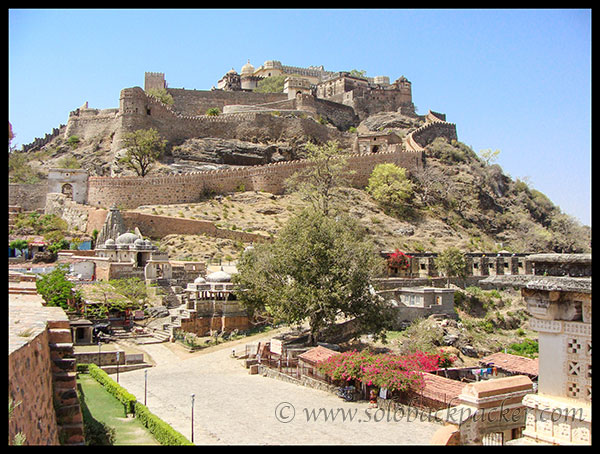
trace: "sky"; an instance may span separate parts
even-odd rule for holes
[[[9,9],[9,118],[16,136],[12,144],[18,148],[66,123],[69,113],[88,101],[90,109],[118,108],[121,89],[144,84],[144,72],[164,72],[168,87],[210,90],[229,69],[240,70],[248,60],[256,68],[268,60],[278,60],[284,65],[303,67],[323,65],[327,71],[365,70],[367,76],[387,75],[392,82],[403,75],[412,82],[413,101],[420,115],[430,110],[447,114],[447,120],[456,124],[458,139],[478,153],[485,149],[499,150],[497,162],[512,179],[519,178],[549,197],[562,211],[591,226],[591,9],[518,9],[512,10],[474,9],[137,9]]]

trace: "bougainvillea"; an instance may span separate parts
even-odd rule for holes
[[[369,386],[386,388],[392,391],[397,390],[402,391],[412,386],[420,388],[424,385],[423,372],[431,372],[451,365],[456,358],[444,352],[437,354],[427,353],[419,351],[409,355],[375,354],[365,351],[361,352],[350,351],[337,354],[320,363],[318,367],[320,371],[332,379],[350,381],[357,380]]]
[[[404,253],[397,249],[388,257],[388,264],[391,268],[408,269],[410,266],[410,259],[413,257]]]

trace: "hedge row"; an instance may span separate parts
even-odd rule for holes
[[[152,434],[161,445],[194,445],[188,439],[179,432],[174,429],[168,424],[149,411],[147,407],[139,402],[135,402],[135,415]]]
[[[152,434],[161,445],[194,445],[188,439],[165,422],[149,411],[147,407],[137,401],[135,396],[131,394],[109,377],[107,373],[93,363],[88,365],[78,365],[78,370],[82,371],[86,369],[90,376],[100,383],[104,388],[122,403],[123,403],[126,415],[133,413]]]

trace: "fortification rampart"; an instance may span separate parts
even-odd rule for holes
[[[434,141],[438,137],[444,137],[449,140],[457,140],[456,125],[448,122],[437,120],[439,121],[431,121],[418,128],[407,136],[406,141],[406,149],[412,151],[424,151],[425,147]]]
[[[308,165],[307,161],[290,161],[236,169],[228,169],[167,176],[145,177],[120,177],[116,178],[102,177],[90,177],[88,181],[88,204],[95,207],[109,207],[115,204],[129,209],[144,205],[190,203],[199,202],[208,192],[223,193],[242,189],[268,192],[278,194],[283,193],[285,179]],[[389,153],[355,154],[348,156],[348,169],[354,171],[351,177],[351,184],[357,187],[365,186],[373,169],[377,164],[391,162],[412,171],[422,166],[422,152],[389,152]]]
[[[344,147],[349,138],[337,129],[322,125],[310,117],[297,116],[285,118],[270,113],[252,112],[241,112],[214,116],[210,115],[187,115],[163,103],[155,97],[147,95],[139,86],[122,90],[120,102],[119,125],[113,141],[113,153],[122,148],[122,134],[140,129],[156,128],[163,138],[174,144],[180,143],[191,138],[215,137],[265,143],[278,141],[303,139],[323,144],[329,140],[338,140]],[[283,101],[280,97],[277,101]]]

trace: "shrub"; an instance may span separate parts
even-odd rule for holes
[[[168,424],[149,411],[148,407],[136,401],[134,408],[136,417],[153,435],[161,445],[194,445],[188,439],[179,432],[174,429]]]

